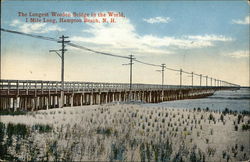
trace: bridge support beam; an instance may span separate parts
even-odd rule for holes
[[[103,91],[99,89],[97,90],[87,91],[83,88],[79,88],[75,89],[75,91],[67,87],[67,91],[63,92],[63,96],[59,90],[52,91],[53,88],[49,89],[44,88],[40,89],[33,89],[29,88],[27,89],[24,85],[24,89],[20,89],[20,86],[17,90],[13,91],[8,90],[8,94],[6,90],[0,89],[0,110],[9,109],[7,110],[15,111],[19,109],[23,110],[32,111],[47,109],[65,106],[76,106],[100,104],[104,104],[112,102],[123,102],[130,101],[130,99],[144,101],[148,103],[156,103],[165,101],[186,99],[197,98],[205,97],[213,94],[217,90],[222,90],[230,88],[216,87],[185,88],[179,89],[180,88],[163,90],[161,89],[137,89],[129,91],[129,90],[108,90]],[[46,84],[41,84],[44,86]]]

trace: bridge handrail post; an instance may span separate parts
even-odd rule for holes
[[[37,81],[35,81],[35,98],[37,95]]]
[[[29,91],[28,87],[29,89],[28,84],[28,79],[26,82],[26,93],[28,96],[28,89]]]
[[[81,91],[84,91],[84,83],[81,83]]]
[[[101,90],[103,90],[103,83],[101,83]]]
[[[19,95],[19,80],[17,80],[16,85],[17,91],[17,95]]]
[[[56,82],[56,94],[58,91],[58,82]]]
[[[51,82],[50,86],[50,90],[52,90],[53,92],[54,88],[54,82]]]
[[[98,83],[98,88],[99,92],[102,86],[101,83]]]
[[[43,95],[43,81],[41,81],[41,92]]]
[[[9,96],[10,88],[10,84],[9,80],[7,81],[8,85],[8,89],[7,93]]]

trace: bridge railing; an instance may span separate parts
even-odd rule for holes
[[[38,89],[44,91],[42,90],[60,91],[62,86],[61,82],[59,81],[53,81],[33,80],[0,80],[0,89],[5,90],[31,90]],[[99,90],[103,91],[116,90],[129,90],[130,86],[129,84],[125,83],[115,83],[93,82],[71,82],[68,81],[64,82],[64,91],[86,91]],[[158,90],[165,89],[184,89],[191,88],[195,89],[198,88],[211,88],[215,86],[194,86],[182,85],[184,86],[176,85],[164,85],[164,86],[157,84],[133,84],[132,87],[133,90],[141,90],[160,89]]]

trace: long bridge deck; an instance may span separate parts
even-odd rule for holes
[[[144,84],[133,84],[130,90],[130,84],[122,83],[107,83],[85,82],[64,82],[64,89],[60,81],[26,80],[0,80],[0,110],[7,109],[22,109],[31,111],[36,110],[54,108],[65,106],[77,106],[97,104],[103,104],[113,102],[123,102],[131,100],[138,100],[150,103],[154,103],[173,100],[205,97],[213,94],[216,90],[221,90],[235,89],[239,87],[223,86],[202,86],[168,85]]]

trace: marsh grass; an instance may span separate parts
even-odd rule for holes
[[[0,113],[0,115],[13,115],[11,116],[18,115],[25,115],[29,112],[19,110],[17,111],[3,110],[1,110]]]
[[[248,148],[245,144],[240,143],[234,144],[228,144],[230,150],[224,155],[221,150],[216,150],[214,145],[215,137],[212,133],[217,133],[217,127],[226,127],[220,121],[227,122],[226,126],[232,125],[232,132],[236,124],[239,128],[237,134],[249,130],[248,126],[249,122],[248,117],[231,114],[225,114],[204,109],[186,110],[159,108],[145,108],[133,105],[112,106],[103,105],[96,108],[69,109],[65,109],[43,112],[38,112],[33,115],[33,119],[43,121],[47,119],[53,120],[54,125],[44,124],[36,124],[31,126],[12,124],[6,124],[0,123],[0,149],[1,159],[12,161],[16,160],[27,161],[182,161],[215,161],[219,159],[215,156],[218,151],[220,156],[226,160],[228,156],[233,160],[243,158]],[[210,121],[215,124],[208,124],[206,120]],[[10,155],[2,157],[9,151]],[[17,134],[17,130],[24,133]],[[245,159],[249,157],[246,153]],[[231,122],[228,117],[232,118]],[[233,126],[233,119],[235,122]],[[200,144],[202,143],[202,150]]]

